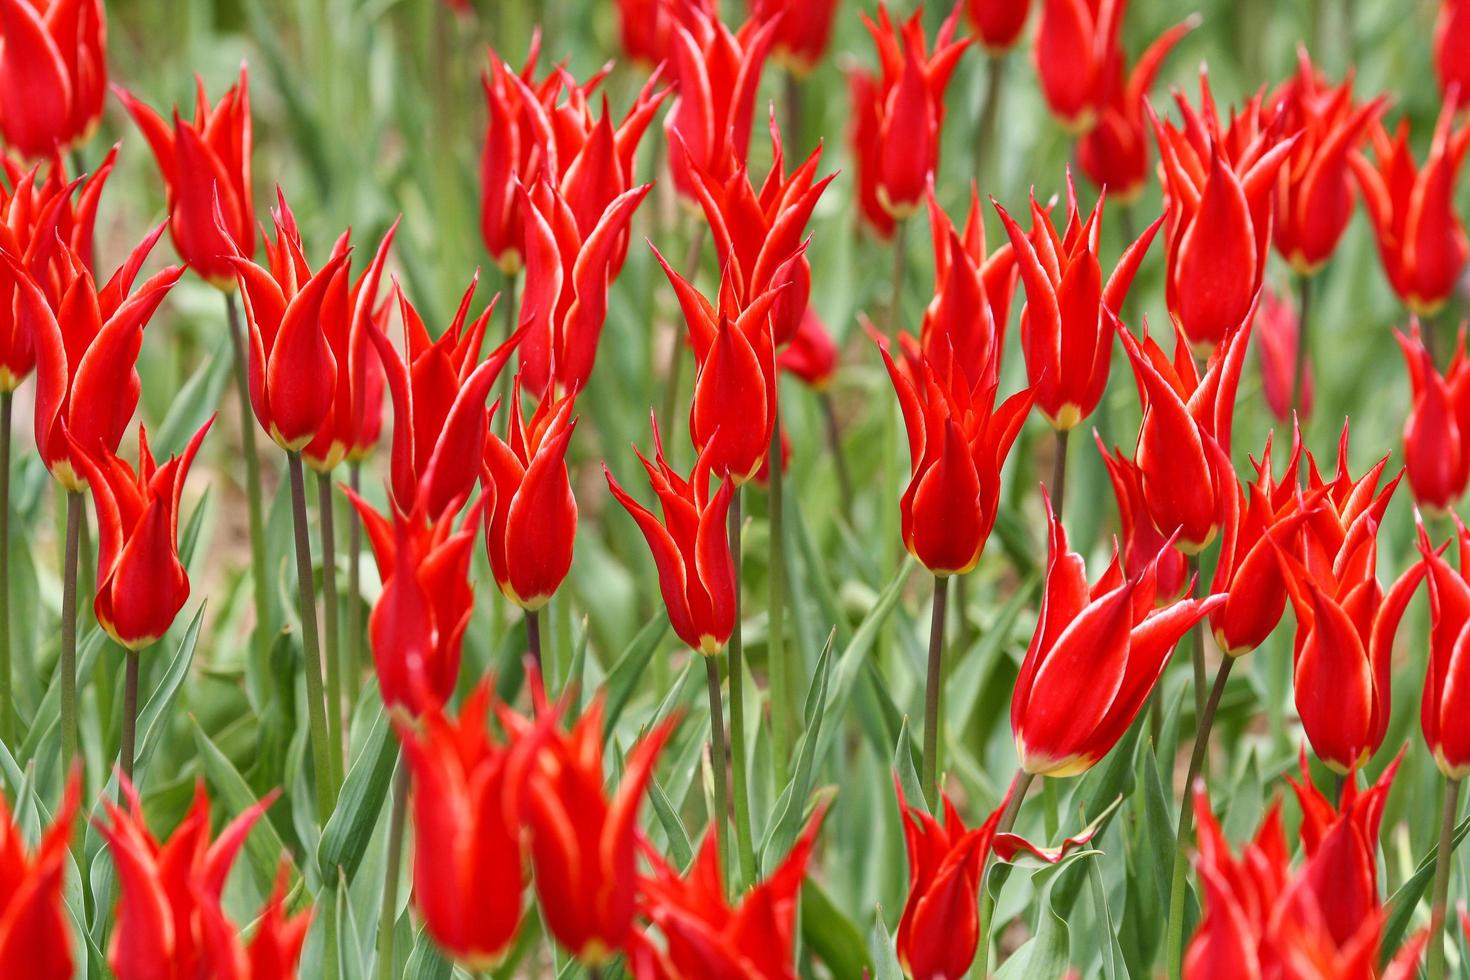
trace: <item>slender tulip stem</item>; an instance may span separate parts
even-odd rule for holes
[[[326,681],[327,724],[334,785],[340,785],[343,777],[344,727],[344,712],[351,705],[344,705],[338,622],[338,596],[336,584],[336,555],[334,501],[331,475],[327,472],[317,472],[316,477],[318,495],[319,529],[322,558],[322,598]]]
[[[728,530],[731,552],[735,563],[736,577],[734,625],[727,647],[729,684],[732,790],[736,844],[742,885],[753,883],[757,874],[749,807],[745,742],[742,604],[740,583],[743,564],[741,547],[743,523],[742,506],[742,488],[736,487],[732,495],[728,519]]]
[[[932,602],[926,684],[922,766],[922,784],[931,812],[940,812],[939,782],[939,745],[940,715],[943,680],[944,635],[949,581],[950,576],[936,576]]]
[[[546,689],[546,679],[544,675],[542,648],[540,616],[539,610],[525,610],[524,619],[528,653],[534,663],[542,689]]]
[[[390,980],[393,974],[397,903],[409,787],[408,769],[400,751],[393,787],[385,877],[377,940],[377,977],[381,980]]]
[[[81,491],[69,491],[66,495],[66,534],[64,559],[60,663],[60,711],[62,772],[68,771],[77,757],[78,749],[76,673],[77,669],[77,591],[79,541],[84,495]]]
[[[1461,780],[1451,778],[1446,780],[1444,794],[1444,803],[1437,850],[1432,904],[1431,925],[1435,931],[1430,940],[1427,958],[1427,975],[1430,980],[1443,980],[1445,973],[1445,953],[1444,946],[1447,911],[1447,901],[1453,844],[1453,837],[1461,789]]]
[[[1006,72],[1006,57],[1000,54],[991,54],[988,59],[985,76],[985,93],[976,130],[974,169],[977,181],[987,188],[994,175],[989,172],[989,167],[995,157],[992,151]]]
[[[361,586],[361,524],[355,507],[347,507],[346,512],[348,523],[348,571],[345,643],[342,648],[341,665],[345,695],[349,704],[355,704],[359,693],[361,673],[364,668],[363,653]],[[361,463],[355,460],[348,464],[349,485],[354,493],[361,493]]]
[[[784,95],[785,124],[788,147],[793,150],[799,159],[805,147],[803,140],[804,104],[801,78],[793,71],[787,70],[784,76]]]
[[[292,503],[299,608],[302,630],[310,742],[313,759],[315,790],[318,821],[324,827],[332,811],[336,794],[324,691],[322,655],[318,631],[303,465],[300,452],[287,452]]]
[[[1056,429],[1055,434],[1055,446],[1052,476],[1049,490],[1051,502],[1056,520],[1060,523],[1064,514],[1067,468],[1067,463],[1070,429]]]
[[[1194,742],[1181,801],[1176,833],[1167,930],[1167,968],[1171,977],[1180,977],[1182,968],[1187,868],[1187,839],[1192,830],[1193,808],[1193,786],[1203,771],[1208,749],[1208,739],[1235,658],[1227,656],[1221,662],[1207,700],[1199,716]]]
[[[1189,640],[1191,651],[1197,742],[1201,741],[1198,737],[1198,733],[1207,731],[1205,719],[1206,713],[1206,668],[1204,656],[1202,625],[1197,623],[1189,632]],[[1199,573],[1199,555],[1191,555],[1187,561],[1188,576],[1187,581],[1194,581]],[[1188,792],[1186,785],[1186,797]]]
[[[769,489],[768,525],[769,531],[768,575],[769,591],[768,626],[768,668],[771,686],[773,751],[778,786],[787,783],[796,740],[797,710],[794,695],[803,672],[798,651],[786,652],[784,623],[787,592],[784,540],[784,513],[783,476],[781,462],[781,421],[778,407],[773,425],[768,457]]]
[[[983,976],[990,976],[989,963],[992,933],[994,924],[992,920],[995,906],[991,891],[987,883],[990,869],[994,862],[994,854],[986,854],[985,869],[981,877],[981,896],[983,912],[981,917],[980,944],[977,972]],[[1018,767],[1010,784],[1005,807],[996,825],[995,834],[1009,833],[1013,829],[1026,794],[1035,775]]]
[[[664,398],[659,417],[660,430],[665,440],[671,439],[674,431],[684,357],[684,330],[676,325],[671,336],[664,376]],[[696,280],[706,231],[704,221],[695,221],[692,227],[682,273],[691,282]]]
[[[124,776],[131,782],[134,772],[139,677],[140,669],[140,656],[137,650],[130,649],[126,651],[122,731],[119,766]]]
[[[14,699],[11,636],[9,565],[10,539],[10,477],[12,445],[13,390],[0,391],[0,741],[12,746],[17,723]]]
[[[710,753],[713,773],[714,811],[711,815],[711,823],[716,832],[718,851],[727,889],[730,876],[729,849],[729,822],[727,752],[722,705],[720,674],[718,660],[712,656],[705,656],[710,716]]]
[[[260,465],[256,447],[256,429],[248,382],[248,356],[235,293],[229,291],[224,296],[234,359],[233,372],[240,410],[242,451],[245,465],[245,485],[247,497],[252,581],[256,621],[253,636],[254,651],[259,663],[264,666],[269,649],[270,574],[266,558]]]
[[[833,462],[839,493],[839,507],[844,518],[850,525],[852,520],[853,491],[850,473],[842,446],[841,426],[832,397],[828,391],[822,391],[819,395],[819,401],[823,415],[829,448]]]
[[[902,305],[902,297],[906,275],[907,259],[907,232],[909,221],[905,218],[898,218],[895,223],[892,245],[892,263],[890,287],[889,328],[888,333],[890,338],[896,338],[901,328]]]
[[[1311,332],[1311,318],[1312,280],[1309,276],[1301,275],[1296,278],[1299,301],[1298,334],[1293,370],[1292,391],[1292,406],[1298,415],[1302,414]]]

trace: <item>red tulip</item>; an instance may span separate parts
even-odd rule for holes
[[[287,914],[286,905],[289,879],[284,861],[270,897],[257,919],[254,935],[246,951],[247,969],[243,975],[251,980],[294,980],[311,919],[311,912],[304,911],[293,916]]]
[[[985,377],[972,382],[951,348],[941,347],[939,356],[921,358],[919,370],[913,380],[899,369],[881,339],[877,339],[903,414],[911,456],[911,479],[900,501],[901,531],[906,549],[936,576],[963,574],[975,568],[999,512],[1002,466],[1032,406],[1032,390],[1023,390],[995,406],[998,383]]]
[[[1275,124],[1298,136],[1288,160],[1278,176],[1273,240],[1277,249],[1299,274],[1311,275],[1322,267],[1335,249],[1354,207],[1355,199],[1348,159],[1372,121],[1381,113],[1386,101],[1381,97],[1360,106],[1353,104],[1351,78],[1335,88],[1327,85],[1312,64],[1305,48],[1298,48],[1299,72],[1273,96]]]
[[[521,848],[521,829],[528,812],[527,781],[543,736],[534,728],[531,735],[497,742],[487,727],[487,714],[495,704],[492,685],[483,680],[463,702],[457,719],[447,718],[439,705],[431,705],[414,725],[395,717],[410,777],[414,833],[413,900],[428,932],[441,949],[471,971],[488,972],[502,961],[520,928],[525,877]]]
[[[1145,573],[1150,566],[1157,565],[1157,602],[1167,603],[1179,598],[1187,583],[1187,560],[1175,546],[1175,541],[1159,532],[1149,515],[1144,496],[1142,472],[1135,461],[1116,448],[1110,454],[1099,436],[1094,432],[1095,440],[1109,474],[1118,508],[1120,529],[1122,533],[1121,552],[1124,571],[1128,577],[1137,577]]]
[[[106,16],[102,0],[0,0],[0,33],[6,40],[0,52],[0,133],[9,146],[26,157],[37,158],[61,153],[90,139],[101,119],[106,83]]]
[[[603,711],[600,699],[565,732],[552,728],[530,776],[529,803],[530,852],[542,918],[548,933],[580,963],[598,967],[634,944],[638,891],[636,869],[637,813],[658,756],[673,730],[668,721],[655,728],[629,751],[619,785],[610,800],[604,793],[603,742]],[[523,735],[523,721],[512,737]]]
[[[184,270],[170,265],[134,290],[136,276],[163,230],[162,225],[146,236],[101,290],[76,251],[58,242],[58,257],[52,268],[57,274],[55,307],[49,305],[41,287],[10,254],[2,252],[5,268],[0,277],[12,280],[17,314],[34,340],[37,370],[35,434],[41,458],[56,479],[70,491],[80,491],[85,484],[76,460],[77,448],[116,450],[138,403],[142,386],[135,367],[145,326]]]
[[[1470,125],[1453,130],[1453,119],[1457,106],[1458,89],[1442,106],[1428,155],[1421,170],[1416,164],[1408,144],[1408,120],[1402,120],[1392,139],[1376,119],[1368,130],[1376,161],[1371,165],[1361,153],[1354,153],[1349,160],[1363,190],[1365,204],[1377,237],[1380,256],[1390,284],[1414,313],[1427,316],[1439,310],[1450,297],[1470,255],[1470,243],[1454,207],[1455,185],[1470,139]]]
[[[922,10],[898,26],[891,20],[885,4],[879,2],[877,22],[864,15],[864,23],[876,47],[880,67],[877,77],[861,69],[850,72],[855,122],[853,137],[862,214],[883,237],[891,235],[894,222],[915,214],[938,167],[940,137],[945,113],[944,95],[959,60],[972,39],[954,39],[962,8],[959,1],[938,32],[931,52],[924,35]]]
[[[1446,96],[1456,87],[1461,94],[1470,94],[1470,4],[1462,0],[1441,0],[1433,36],[1433,59],[1441,93]]]
[[[1214,540],[1238,494],[1230,459],[1231,431],[1236,395],[1250,331],[1249,318],[1217,348],[1201,378],[1182,332],[1177,329],[1172,363],[1146,331],[1141,343],[1114,318],[1137,380],[1144,413],[1134,457],[1143,475],[1143,500],[1154,525],[1163,533],[1177,535],[1177,546],[1187,554],[1198,554]]]
[[[733,632],[736,600],[735,568],[726,530],[726,519],[735,484],[726,475],[712,498],[709,493],[711,449],[707,445],[687,482],[667,464],[655,422],[654,427],[655,461],[638,454],[661,506],[663,522],[624,491],[604,464],[604,473],[614,497],[630,512],[646,539],[657,566],[661,593],[675,633],[689,646],[707,657],[719,653]]]
[[[1405,358],[1412,389],[1412,404],[1403,428],[1404,464],[1410,488],[1417,503],[1432,513],[1440,514],[1450,510],[1470,483],[1470,365],[1465,356],[1465,331],[1462,326],[1451,363],[1443,374],[1438,371],[1431,353],[1423,342],[1418,321],[1413,319],[1407,336],[1399,331],[1394,331]]]
[[[637,940],[631,962],[636,980],[673,980],[680,977],[741,977],[753,980],[797,980],[795,961],[796,913],[810,855],[825,812],[820,806],[783,861],[762,880],[743,894],[735,908],[726,899],[715,830],[709,829],[686,877],[646,845],[643,850],[652,868],[652,875],[641,880],[645,914],[665,937],[665,949],[656,948],[644,935]]]
[[[469,323],[469,309],[478,281],[478,275],[470,283],[447,330],[434,340],[403,291],[395,286],[404,334],[403,351],[399,353],[376,323],[368,324],[368,335],[376,347],[394,407],[390,492],[395,507],[403,513],[416,512],[433,519],[460,508],[473,490],[480,473],[479,462],[488,430],[485,404],[494,383],[524,334],[518,330],[481,362],[479,356],[495,306],[494,298],[482,314]]]
[[[570,568],[578,516],[565,458],[577,420],[573,416],[575,393],[558,398],[552,389],[545,392],[527,425],[521,406],[519,378],[512,389],[507,440],[488,432],[484,445],[481,481],[487,498],[485,540],[493,574],[502,594],[523,608],[534,611],[544,605],[561,584]]]
[[[1198,25],[1199,17],[1193,16],[1165,31],[1145,50],[1125,79],[1122,50],[1114,50],[1104,76],[1102,94],[1097,98],[1096,121],[1077,142],[1079,167],[1095,185],[1108,191],[1114,201],[1127,203],[1137,199],[1149,177],[1147,131],[1144,118],[1147,96],[1164,61],[1177,43]]]
[[[672,57],[674,45],[674,32],[684,9],[693,9],[707,16],[715,16],[714,0],[615,0],[622,47],[627,57],[650,69],[661,65]]]
[[[804,75],[812,71],[825,55],[830,40],[839,0],[753,0],[758,19],[770,20],[780,16],[775,43],[775,52],[797,75]]]
[[[1444,548],[1431,547],[1422,525],[1419,529],[1419,543],[1430,602],[1429,656],[1421,703],[1421,726],[1425,740],[1441,772],[1449,779],[1461,779],[1470,773],[1470,730],[1465,723],[1470,716],[1465,692],[1467,632],[1470,623],[1470,534],[1457,515],[1453,515],[1457,532],[1454,539],[1459,567],[1458,573],[1443,557]]]
[[[1279,295],[1268,287],[1263,290],[1253,331],[1258,343],[1258,354],[1264,398],[1273,415],[1280,421],[1287,422],[1295,417],[1304,421],[1310,418],[1313,401],[1313,386],[1310,355],[1303,363],[1300,404],[1293,407],[1292,397],[1295,381],[1297,350],[1300,334],[1299,318],[1290,294]]]
[[[1222,595],[1176,601],[1156,608],[1158,589],[1158,560],[1139,573],[1125,577],[1116,552],[1104,575],[1089,588],[1082,556],[1067,551],[1066,535],[1047,502],[1050,537],[1047,575],[1039,621],[1021,667],[1011,700],[1011,727],[1022,769],[1036,775],[1069,776],[1085,771],[1102,759],[1128,728],[1158,681],[1177,642],[1198,622],[1226,600]]]
[[[416,716],[443,704],[452,694],[459,674],[462,640],[473,610],[474,597],[468,573],[480,514],[475,509],[457,531],[454,526],[455,511],[447,511],[433,522],[417,511],[406,515],[394,507],[390,517],[385,517],[348,489],[348,496],[361,518],[384,585],[369,618],[369,636],[383,702],[390,707],[400,705]]]
[[[72,455],[91,490],[97,514],[99,545],[94,611],[99,625],[122,646],[135,651],[151,645],[167,632],[189,595],[190,585],[177,551],[177,531],[183,485],[204,436],[212,423],[212,418],[197,431],[182,454],[158,467],[149,447],[145,430],[140,426],[137,471],[104,445],[92,450],[75,446]]]
[[[97,824],[111,852],[119,883],[120,901],[107,961],[119,980],[232,976],[244,976],[252,963],[276,963],[285,969],[277,973],[248,973],[250,977],[286,978],[294,975],[309,912],[288,920],[282,918],[280,892],[267,905],[265,918],[247,949],[237,926],[224,915],[221,895],[233,864],[250,831],[275,797],[274,792],[229,823],[217,839],[211,841],[210,802],[201,783],[196,785],[194,802],[181,824],[162,842],[148,830],[136,788],[124,778],[121,786],[128,808],[103,799],[107,822]]]
[[[967,0],[966,9],[969,21],[979,41],[990,54],[998,56],[1005,53],[1017,43],[1024,29],[1031,8],[1031,0]]]
[[[28,853],[25,839],[8,804],[0,797],[0,966],[6,974],[44,980],[71,980],[76,966],[71,951],[71,921],[65,903],[65,875],[74,820],[81,796],[80,774],[74,771],[68,780],[61,804],[36,848]]]
[[[690,433],[696,450],[709,456],[708,465],[712,473],[729,476],[737,486],[749,481],[760,469],[768,455],[777,409],[776,364],[771,333],[772,314],[785,287],[778,286],[752,298],[748,306],[737,299],[730,275],[723,278],[716,308],[653,250],[672,285],[684,316],[697,367],[694,393],[690,413]]]
[[[237,283],[237,271],[231,259],[237,254],[249,258],[255,253],[256,236],[251,173],[252,129],[246,68],[242,63],[239,81],[211,109],[201,79],[197,85],[195,119],[184,121],[175,107],[171,127],[159,114],[119,87],[113,88],[150,145],[167,188],[171,235],[178,255],[197,274],[220,290],[231,291]]]
[[[1101,98],[1109,82],[1119,50],[1119,37],[1127,0],[1042,0],[1040,20],[1036,34],[1033,53],[1042,94],[1053,114],[1069,132],[1083,134],[1095,125]]]
[[[704,169],[717,181],[724,182],[746,161],[755,111],[755,100],[765,62],[775,42],[781,19],[765,20],[754,16],[734,33],[720,20],[716,11],[702,9],[702,4],[685,4],[679,12],[672,34],[671,59],[679,91],[663,123],[669,148],[668,165],[676,189],[689,199],[697,196],[697,170]]]
[[[564,390],[582,389],[591,375],[608,307],[607,290],[622,259],[630,218],[652,187],[650,183],[621,193],[606,206],[589,232],[582,233],[574,219],[571,202],[544,180],[527,192],[523,187],[519,193],[525,228],[527,254],[524,292],[519,322],[525,336],[520,346],[520,363],[525,382],[532,390],[542,390],[553,380]]]
[[[1157,219],[1125,251],[1106,285],[1102,283],[1099,250],[1102,198],[1085,221],[1081,220],[1069,171],[1067,224],[1064,237],[1057,234],[1048,211],[1031,198],[1033,228],[1029,237],[1000,205],[996,205],[1013,247],[1028,300],[1020,317],[1022,347],[1037,406],[1052,428],[1065,431],[1075,427],[1094,411],[1106,386],[1111,361],[1113,329],[1106,313],[1118,313],[1134,276],[1164,217]]]
[[[1262,284],[1271,238],[1273,192],[1282,168],[1300,137],[1280,138],[1279,127],[1263,128],[1259,95],[1225,126],[1221,126],[1205,72],[1201,70],[1201,107],[1195,110],[1182,95],[1175,94],[1183,124],[1162,121],[1149,110],[1161,157],[1160,167],[1168,215],[1166,294],[1169,309],[1196,350],[1208,355],[1247,316]]]
[[[798,325],[790,344],[777,355],[776,367],[794,376],[815,391],[826,391],[837,371],[840,353],[815,311],[808,306]]]
[[[740,310],[752,305],[758,297],[774,289],[782,290],[772,310],[770,328],[776,348],[783,347],[793,339],[810,300],[811,274],[802,239],[810,215],[835,174],[816,180],[822,150],[821,145],[788,177],[780,133],[773,112],[769,127],[773,153],[772,169],[758,191],[752,186],[745,164],[739,162],[724,180],[690,160],[696,192],[711,230],[720,266]]]

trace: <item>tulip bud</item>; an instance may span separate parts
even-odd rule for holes
[[[992,56],[1002,56],[1019,41],[1030,11],[1031,0],[967,0],[966,9],[969,21],[979,41]]]
[[[1278,421],[1291,422],[1294,418],[1305,421],[1311,417],[1313,401],[1313,386],[1311,357],[1306,355],[1302,365],[1300,404],[1294,407],[1291,402],[1295,385],[1300,327],[1299,318],[1290,295],[1279,295],[1268,287],[1263,290],[1253,331],[1258,343],[1258,353],[1263,395],[1269,408]]]
[[[1054,116],[1069,132],[1080,134],[1089,131],[1096,122],[1098,105],[1119,50],[1119,35],[1126,3],[1115,2],[1099,3],[1094,0],[1042,0],[1040,19],[1035,37],[1033,53],[1042,95]]]
[[[1470,558],[1470,534],[1457,515],[1453,515],[1456,533],[1454,539],[1441,548],[1432,547],[1421,522],[1418,537],[1423,577],[1427,579],[1430,604],[1429,656],[1421,703],[1421,729],[1439,770],[1449,779],[1461,779],[1470,774],[1470,702],[1466,700],[1470,642]],[[1452,543],[1457,552],[1458,572],[1442,555]]]
[[[1461,94],[1470,95],[1470,4],[1462,0],[1440,0],[1433,36],[1433,61],[1442,95],[1447,97],[1456,87]]]
[[[753,0],[757,19],[770,21],[779,16],[774,49],[776,55],[795,73],[803,76],[813,70],[825,55],[831,35],[839,0]]]
[[[1449,511],[1463,494],[1470,479],[1470,405],[1470,367],[1465,358],[1465,328],[1461,328],[1454,356],[1443,376],[1436,368],[1433,357],[1423,341],[1417,318],[1411,321],[1409,335],[1394,331],[1404,355],[1412,390],[1412,402],[1403,430],[1405,472],[1416,502],[1430,512],[1440,514]]]

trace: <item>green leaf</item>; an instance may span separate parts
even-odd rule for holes
[[[205,603],[200,604],[162,678],[140,712],[137,720],[138,744],[134,768],[139,775],[145,769],[169,724],[168,714],[190,670],[197,645],[205,611]]]
[[[894,942],[887,930],[880,907],[875,917],[874,925],[869,935],[868,948],[873,964],[872,980],[904,980],[904,973],[898,961]]]
[[[913,763],[913,749],[908,731],[908,722],[906,717],[901,726],[895,749],[893,765],[908,805],[919,809],[926,813],[930,812],[926,802],[923,788]]]
[[[792,776],[780,795],[775,808],[778,815],[768,829],[760,847],[762,867],[768,874],[786,854],[798,837],[813,779],[813,768],[817,745],[823,732],[828,685],[832,670],[832,650],[833,634],[829,636],[818,661],[815,674],[806,699],[803,731]]]
[[[1434,877],[1437,848],[1437,843],[1419,862],[1414,872],[1386,901],[1387,914],[1385,918],[1381,948],[1386,956],[1391,956],[1400,946],[1416,907]],[[1451,842],[1451,850],[1458,847],[1470,830],[1470,816],[1455,827]]]
[[[654,778],[649,785],[649,799],[655,814],[665,833],[670,858],[676,867],[680,869],[688,868],[692,862],[694,854],[693,848],[687,832],[675,809],[658,780]]]
[[[1033,936],[1023,944],[996,970],[996,980],[1009,980],[1013,978],[1035,978],[1039,980],[1063,977],[1070,964],[1070,941],[1067,923],[1053,906],[1052,894],[1058,883],[1066,876],[1078,876],[1083,870],[1075,861],[1052,875],[1039,900],[1038,922]],[[1090,851],[1079,854],[1097,854],[1101,852]]]
[[[1101,944],[1101,953],[1103,965],[1103,973],[1106,980],[1116,980],[1123,959],[1116,928],[1107,900],[1106,891],[1099,860],[1092,860],[1086,863],[1096,922],[1102,926],[1104,938]]]
[[[194,740],[206,777],[216,796],[231,814],[243,813],[257,803],[255,795],[242,775],[191,715],[189,719]],[[258,821],[246,841],[245,850],[257,887],[265,894],[270,891],[282,860],[286,861],[293,877],[297,874],[284,843],[268,818]]]
[[[632,640],[610,670],[604,686],[605,697],[604,740],[610,736],[634,692],[638,683],[669,627],[666,615],[658,611]]]
[[[831,899],[815,881],[809,880],[803,884],[800,897],[800,923],[803,942],[827,966],[834,977],[859,977],[873,974],[873,965],[866,952],[861,934],[856,925],[838,909]]]
[[[386,712],[380,711],[361,750],[346,776],[334,810],[322,834],[318,852],[318,868],[324,880],[334,880],[339,867],[349,882],[353,880],[377,825],[399,755],[398,739],[393,732]]]
[[[416,936],[413,948],[406,965],[404,973],[405,980],[450,980],[453,974],[453,965],[441,952],[425,930],[420,930]]]
[[[152,434],[150,440],[157,457],[177,455],[182,452],[188,441],[220,403],[226,385],[232,373],[233,361],[232,343],[227,329],[216,332],[217,340],[209,357],[177,391],[162,424]]]

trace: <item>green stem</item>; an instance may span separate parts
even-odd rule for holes
[[[743,564],[741,546],[743,525],[741,488],[736,487],[732,495],[728,519],[728,530],[731,552],[735,563],[736,577],[734,627],[727,647],[728,653],[732,787],[736,843],[742,886],[754,883],[757,873],[749,808],[744,714],[742,601],[740,583]]]
[[[1291,405],[1298,415],[1302,414],[1302,398],[1304,391],[1310,341],[1310,323],[1312,290],[1310,277],[1300,274],[1297,278],[1299,302],[1298,333],[1293,372],[1292,393]]]
[[[1055,434],[1055,446],[1052,477],[1049,488],[1051,502],[1056,521],[1061,524],[1064,512],[1067,469],[1067,461],[1070,429],[1056,429]]]
[[[907,260],[907,232],[909,221],[904,218],[896,219],[892,244],[892,263],[890,289],[889,328],[888,333],[890,338],[897,338],[901,325],[902,305],[902,296],[905,280]]]
[[[12,746],[17,723],[14,700],[11,646],[9,566],[10,538],[10,477],[12,445],[13,390],[0,391],[0,741]]]
[[[1042,779],[1042,794],[1045,837],[1049,841],[1056,839],[1060,826],[1060,806],[1059,795],[1055,779]]]
[[[982,913],[980,927],[981,936],[978,963],[980,976],[990,976],[989,963],[992,933],[994,924],[991,920],[995,909],[992,890],[987,883],[990,868],[994,863],[994,854],[987,854],[981,880]],[[1013,829],[1027,791],[1035,776],[1018,767],[1010,785],[1006,805],[997,823],[995,834],[1009,833]],[[997,871],[998,874],[1008,870],[1003,864]]]
[[[129,781],[133,780],[135,753],[138,691],[140,664],[140,656],[138,650],[128,649],[126,653],[125,680],[120,757],[120,766],[123,776]]]
[[[1181,801],[1175,841],[1173,870],[1167,927],[1167,967],[1170,977],[1177,978],[1181,976],[1184,941],[1184,914],[1187,889],[1187,839],[1192,829],[1193,807],[1193,789],[1196,781],[1203,771],[1211,728],[1235,658],[1227,656],[1222,660],[1206,703],[1200,714]]]
[[[664,399],[659,416],[659,423],[662,436],[666,443],[672,439],[679,400],[679,393],[684,356],[684,330],[676,325],[670,343],[665,373]],[[690,282],[696,281],[706,228],[702,221],[695,221],[691,234],[682,273]]]
[[[949,576],[936,576],[932,601],[926,684],[922,768],[922,784],[931,812],[940,813],[939,774],[939,754],[940,702],[942,697],[944,636]]]
[[[852,520],[853,492],[851,478],[842,446],[841,429],[834,402],[829,392],[823,390],[819,395],[819,401],[824,419],[829,450],[832,457],[838,487],[840,511],[845,521],[851,526]]]
[[[377,941],[377,975],[380,980],[389,980],[392,976],[394,938],[395,940],[397,902],[409,786],[408,770],[400,752],[393,787],[392,806],[390,816],[387,859]]]
[[[778,407],[774,418],[768,455],[769,495],[768,519],[769,543],[768,669],[771,687],[773,750],[778,787],[787,782],[796,739],[797,712],[793,698],[798,686],[792,682],[803,673],[796,651],[789,655],[785,650],[785,609],[787,587],[784,548],[784,523],[783,478],[781,462],[781,421]]]
[[[547,680],[544,674],[540,621],[540,615],[538,610],[525,610],[523,618],[525,626],[528,652],[535,666],[543,691],[548,689]]]
[[[1005,77],[1006,59],[1004,55],[992,54],[988,60],[985,78],[985,95],[976,131],[974,170],[977,180],[983,187],[992,176],[989,172],[989,166],[995,157],[992,151]]]
[[[245,484],[247,497],[252,580],[256,621],[253,636],[253,647],[259,666],[265,666],[269,656],[270,630],[270,575],[266,557],[260,467],[256,446],[256,429],[247,376],[248,356],[235,293],[230,291],[224,295],[234,359],[233,370],[241,417],[242,452],[245,465]]]
[[[78,753],[76,670],[77,642],[77,590],[79,535],[84,496],[81,491],[68,491],[66,495],[66,538],[64,559],[60,664],[60,701],[61,757],[63,773],[69,771]]]
[[[1431,918],[1431,926],[1435,931],[1430,940],[1427,961],[1427,975],[1430,980],[1442,980],[1445,975],[1445,953],[1444,946],[1448,890],[1451,867],[1451,854],[1453,847],[1453,836],[1462,782],[1458,779],[1446,779],[1443,811],[1436,859]]]
[[[320,470],[316,475],[318,494],[319,528],[322,557],[322,599],[326,680],[327,725],[333,785],[340,786],[343,778],[344,739],[343,734],[343,687],[339,646],[336,570],[336,556],[334,506],[331,474]]]
[[[1191,661],[1193,673],[1193,692],[1194,696],[1197,742],[1201,741],[1198,737],[1198,732],[1207,732],[1206,715],[1206,667],[1204,657],[1202,626],[1198,623],[1189,631],[1189,640],[1191,648]],[[1187,581],[1195,581],[1199,573],[1199,557],[1196,553],[1187,559]],[[1186,785],[1186,796],[1189,789]]]
[[[729,816],[728,793],[727,754],[721,696],[719,663],[714,656],[705,656],[710,717],[710,753],[713,771],[714,793],[714,811],[711,815],[711,825],[717,836],[717,844],[721,867],[727,892],[730,876],[728,826]],[[732,679],[732,688],[736,682]]]
[[[288,457],[300,613],[305,670],[310,743],[313,759],[317,815],[320,825],[324,828],[331,814],[336,796],[324,693],[322,654],[318,632],[303,466],[299,451],[288,451]]]
[[[346,511],[348,522],[348,569],[346,634],[341,653],[341,670],[344,681],[344,691],[349,704],[355,704],[360,688],[360,679],[363,668],[361,580],[361,524],[355,507],[347,507]],[[349,486],[356,495],[361,492],[361,463],[354,460],[348,463]]]
[[[802,140],[804,116],[804,102],[802,96],[802,82],[795,72],[787,70],[784,77],[784,95],[785,125],[787,137],[787,145],[799,160],[805,146]]]

